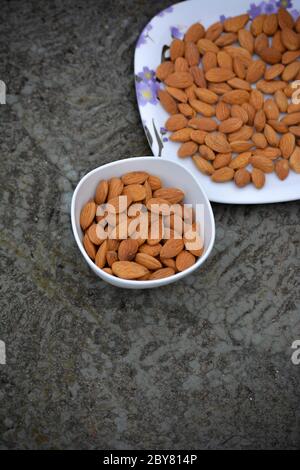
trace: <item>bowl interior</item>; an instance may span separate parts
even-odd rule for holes
[[[209,202],[205,194],[192,174],[178,163],[153,157],[137,157],[110,163],[96,169],[85,175],[78,185],[74,193],[72,203],[72,224],[75,237],[81,251],[88,263],[96,273],[109,282],[127,287],[128,283],[133,287],[143,288],[158,285],[166,284],[184,276],[203,263],[211,250],[214,240],[214,220],[212,210]],[[185,203],[191,203],[195,209],[196,204],[200,204],[200,209],[196,215],[196,219],[200,224],[203,230],[204,242],[204,255],[190,268],[169,278],[155,281],[130,281],[124,280],[111,276],[99,269],[87,255],[82,244],[83,233],[80,226],[80,212],[85,203],[94,197],[96,188],[100,180],[105,179],[109,179],[114,176],[121,176],[126,173],[132,171],[146,171],[152,174],[160,177],[164,186],[181,188],[185,193]],[[112,278],[117,279],[117,283],[112,281]]]

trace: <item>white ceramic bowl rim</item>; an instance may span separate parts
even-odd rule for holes
[[[172,276],[162,279],[141,281],[135,280],[128,280],[117,277],[119,286],[125,288],[129,286],[132,288],[136,287],[138,289],[147,287],[149,288],[157,286],[164,285],[177,281],[191,273],[204,263],[210,254],[214,244],[215,238],[215,224],[213,212],[205,191],[196,179],[192,172],[179,163],[173,161],[169,161],[170,164],[178,166],[184,171],[187,172],[196,183],[202,192],[211,220],[211,236],[209,244],[203,256],[197,259],[196,263],[184,271],[177,273]],[[151,157],[134,157],[111,162],[96,168],[85,175],[78,183],[72,197],[71,208],[71,221],[73,233],[78,246],[84,258],[92,270],[96,270],[103,279],[105,279],[109,282],[112,276],[104,271],[95,264],[87,254],[83,246],[80,235],[77,230],[75,216],[75,207],[77,195],[83,183],[93,174],[99,171],[100,168],[104,168],[118,166],[119,162],[131,161],[152,160],[157,157],[149,156]]]

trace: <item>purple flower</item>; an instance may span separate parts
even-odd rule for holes
[[[262,13],[262,8],[260,3],[260,5],[250,4],[250,8],[248,12],[248,13],[252,19],[256,18],[258,16]]]
[[[292,8],[293,5],[291,0],[280,0],[276,2],[277,7],[279,8],[281,7],[286,9],[291,8]]]
[[[168,132],[166,128],[162,127],[160,129],[160,133],[163,135],[167,133]]]
[[[168,138],[167,137],[163,137],[162,141],[163,139],[163,142],[168,142]]]
[[[167,13],[171,13],[173,11],[173,7],[171,6],[158,13],[157,15],[158,17],[162,17]]]
[[[293,10],[290,12],[291,14],[295,21],[296,20],[297,20],[300,15],[300,12],[296,10]]]
[[[157,87],[155,82],[149,82],[139,81],[141,82],[136,82],[137,96],[137,100],[138,98],[139,105],[143,106],[147,104],[148,103],[155,105],[157,104],[157,97],[156,95],[157,91]]]
[[[154,70],[151,70],[147,67],[143,67],[143,71],[139,73],[138,72],[138,76],[142,81],[146,82],[150,81],[150,82],[154,80],[155,76],[155,74]]]
[[[172,26],[174,27],[170,27],[171,34],[172,38],[182,39],[181,38],[183,37],[183,33],[181,32],[180,31],[178,27]]]
[[[224,21],[228,18],[224,15],[221,15],[220,18],[220,22],[223,23],[224,23]]]
[[[261,7],[262,5],[263,13],[267,14],[271,14],[276,13],[278,9],[277,7],[276,0],[269,0],[269,2],[262,2]]]
[[[139,37],[139,38],[136,45],[137,48],[144,44],[146,44],[146,38],[144,34],[142,33]]]

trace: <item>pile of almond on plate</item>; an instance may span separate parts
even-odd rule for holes
[[[199,170],[217,183],[233,180],[239,188],[251,183],[258,189],[264,187],[266,174],[275,171],[280,180],[286,180],[290,170],[300,173],[300,90],[296,82],[300,79],[300,16],[296,22],[287,10],[280,8],[277,14],[261,15],[250,21],[249,15],[245,14],[216,23],[206,29],[199,23],[193,24],[187,31],[183,40],[174,39],[170,45],[170,57],[162,62],[156,70],[156,78],[161,84],[157,94],[161,104],[170,115],[165,124],[166,129],[171,132],[170,140],[179,143],[178,155],[181,159],[191,157]]]

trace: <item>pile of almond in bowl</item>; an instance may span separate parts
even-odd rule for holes
[[[83,232],[83,245],[87,254],[99,268],[111,275],[128,280],[155,280],[162,279],[183,271],[194,265],[197,259],[202,256],[204,248],[203,239],[199,224],[195,222],[195,215],[192,205],[184,203],[185,193],[179,188],[163,187],[160,177],[151,175],[144,171],[134,171],[119,177],[113,177],[108,180],[101,180],[97,186],[93,200],[88,201],[82,209],[80,216],[80,225]]]
[[[183,40],[174,39],[170,45],[169,56],[156,69],[156,78],[161,83],[157,94],[161,104],[170,115],[164,126],[171,133],[170,140],[179,143],[178,154],[180,158],[192,157],[199,170],[217,183],[233,180],[238,187],[244,187],[251,182],[258,190],[265,185],[265,174],[275,172],[280,180],[286,180],[290,170],[300,174],[300,87],[300,81],[300,34],[300,16],[296,22],[287,10],[280,8],[277,14],[261,15],[250,21],[249,15],[245,14],[216,23],[206,29],[199,23],[193,24],[187,31]]]

